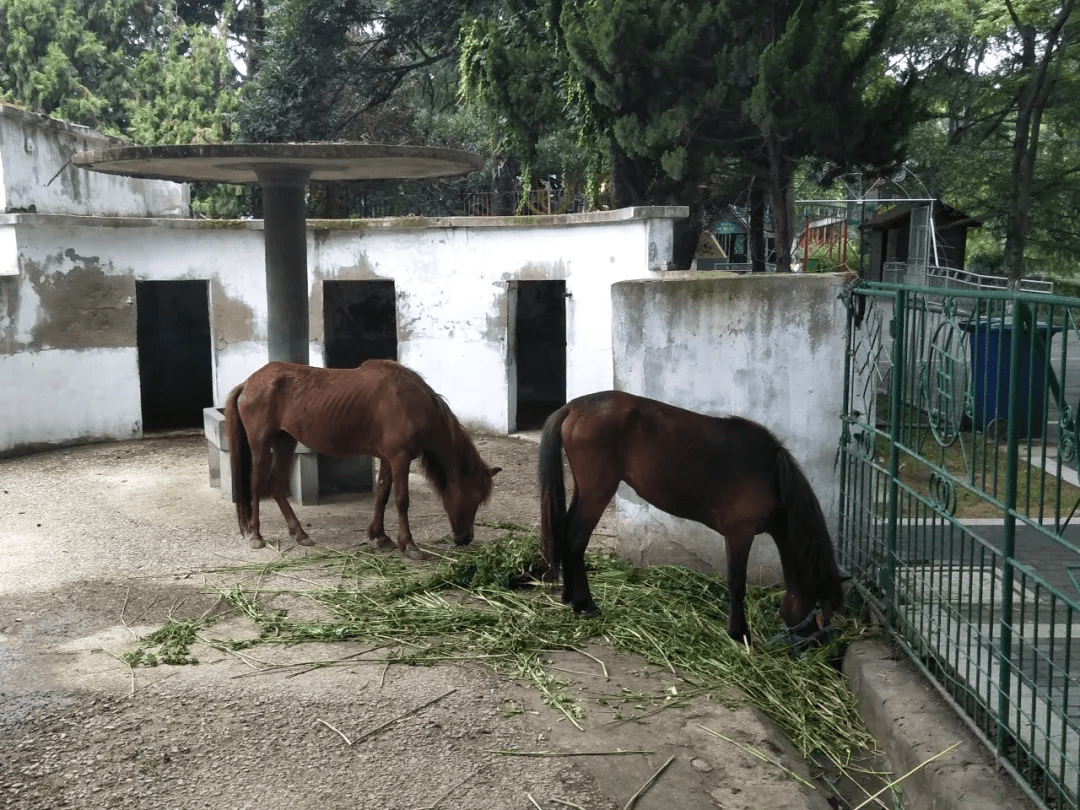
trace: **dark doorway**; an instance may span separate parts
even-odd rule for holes
[[[396,299],[394,282],[390,280],[343,280],[323,282],[324,361],[327,368],[355,368],[368,359],[397,359]],[[318,456],[318,468],[321,494],[334,494],[368,491],[372,489],[373,469],[371,457],[365,456],[341,459]]]
[[[397,359],[396,299],[394,282],[389,280],[349,280],[345,281],[323,281],[324,361],[327,368],[354,368],[368,359]]]
[[[143,425],[144,431],[170,430],[201,427],[203,423],[203,408],[213,406],[212,356],[208,286],[207,281],[136,281],[137,317],[137,344]]]
[[[519,281],[517,285],[514,346],[517,385],[516,430],[528,430],[541,428],[547,416],[566,403],[566,289],[564,280],[545,281]]]

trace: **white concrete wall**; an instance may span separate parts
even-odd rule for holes
[[[44,214],[63,214],[117,216],[189,216],[189,189],[187,185],[155,180],[140,180],[86,171],[68,164],[75,153],[125,145],[125,141],[105,136],[89,128],[66,123],[0,103],[0,213],[32,212]]]
[[[135,281],[197,279],[208,281],[213,339],[212,369],[216,404],[221,405],[229,390],[266,362],[267,320],[262,222],[62,216],[0,213],[0,232],[15,236],[0,262],[15,269],[0,280],[0,455],[50,444],[141,435],[135,306]],[[309,226],[308,257],[312,364],[322,364],[322,281],[332,279],[390,278],[396,285],[400,360],[423,374],[467,425],[500,432],[509,430],[507,284],[514,279],[565,279],[568,293],[567,397],[613,386],[609,286],[616,281],[659,274],[670,262],[672,224],[686,209],[647,208],[527,219],[468,218],[314,222]]]
[[[668,268],[671,260],[673,220],[685,215],[685,209],[645,208],[521,220],[513,218],[455,218],[431,222],[430,228],[404,227],[400,220],[375,220],[355,230],[340,222],[325,230],[314,222],[312,269],[312,340],[322,334],[321,280],[374,278],[393,279],[398,303],[398,360],[422,374],[466,424],[503,433],[511,426],[507,338],[512,316],[506,290],[512,280],[565,280],[567,295],[567,398],[613,386],[610,284],[626,279],[653,276]]]
[[[785,443],[805,471],[825,511],[830,527],[835,527],[840,487],[833,463],[840,436],[845,345],[846,312],[839,296],[844,281],[839,276],[805,275],[721,276],[702,274],[671,274],[663,280],[631,281],[613,286],[615,388],[715,416],[740,415],[765,425]],[[721,536],[699,524],[672,517],[647,504],[623,483],[616,498],[618,552],[638,564],[673,563],[705,570],[725,571],[726,557]],[[750,562],[750,580],[767,583],[782,581],[776,547],[767,536],[756,539]]]

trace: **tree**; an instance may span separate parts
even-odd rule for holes
[[[780,2],[786,12],[774,16],[782,21],[782,32],[763,48],[759,72],[751,93],[750,117],[760,129],[761,144],[754,162],[768,184],[772,201],[778,270],[790,270],[790,252],[794,239],[794,175],[804,161],[815,167],[818,180],[826,181],[853,168],[872,174],[893,168],[903,160],[906,134],[914,119],[911,97],[915,75],[909,71],[898,81],[889,74],[881,57],[886,36],[892,24],[895,5],[887,2],[878,14],[871,16],[866,6],[844,0],[823,0],[790,5]]]
[[[231,60],[250,52],[253,33],[258,31],[261,0],[176,0],[152,4],[139,0],[0,0],[0,92],[5,99],[50,115],[146,143],[178,143],[230,139],[229,123],[240,78]]]
[[[1074,0],[1059,4],[1039,0],[1021,5],[973,0],[940,0],[913,4],[907,11],[899,51],[908,62],[923,64],[923,97],[928,119],[914,130],[912,159],[931,192],[983,219],[992,240],[1000,244],[994,261],[1016,286],[1034,257],[1042,270],[1075,258],[1080,246],[1073,219],[1080,196],[1080,150],[1077,146],[1076,125],[1080,96],[1077,91],[1080,34],[1070,23]]]
[[[5,99],[66,120],[84,124],[115,135],[125,131],[128,124],[127,109],[123,101],[130,88],[129,78],[132,65],[153,35],[152,5],[134,0],[0,0],[0,91]]]
[[[1080,41],[1080,33],[1075,26],[1066,27],[1074,8],[1074,1],[1025,3],[1022,7],[1009,0],[1004,1],[1011,26],[1006,27],[1002,40],[1011,57],[1005,61],[1009,82],[1002,81],[1003,87],[1011,89],[1011,97],[1005,109],[1011,113],[1011,152],[1009,168],[1008,208],[1005,226],[1005,268],[1011,286],[1015,287],[1024,273],[1024,253],[1030,229],[1030,214],[1044,116],[1049,106],[1054,103],[1064,70],[1066,56]]]
[[[858,0],[765,1],[593,0],[582,4],[548,0],[539,4],[511,3],[512,12],[475,20],[464,29],[461,63],[466,97],[495,109],[527,153],[530,141],[560,119],[559,109],[599,164],[608,155],[619,205],[645,202],[690,204],[689,231],[676,243],[677,263],[686,264],[697,241],[698,211],[731,191],[731,178],[740,177],[742,188],[764,182],[771,193],[779,269],[789,269],[792,230],[791,177],[800,160],[817,160],[824,175],[855,165],[877,166],[895,163],[908,120],[906,103],[912,80],[894,81],[878,56],[892,17],[891,3],[878,15]]]
[[[231,3],[222,8],[223,16],[211,24],[188,23],[177,13],[167,26],[164,46],[159,50],[145,50],[140,54],[133,73],[137,90],[125,101],[130,115],[129,136],[140,143],[159,144],[219,143],[232,141],[231,118],[237,107],[240,84],[240,77],[229,52],[227,34],[233,10]]]
[[[458,0],[436,3],[425,0],[273,0],[267,4],[267,39],[258,56],[259,66],[238,115],[240,138],[253,141],[332,140],[350,136],[366,114],[393,104],[397,94],[440,73],[439,65],[454,62],[459,19],[464,8],[484,8],[489,0]]]

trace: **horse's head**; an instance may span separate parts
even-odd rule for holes
[[[830,578],[816,594],[805,594],[796,589],[788,588],[781,603],[780,612],[786,631],[774,640],[785,640],[793,652],[808,646],[820,646],[826,644],[831,636],[833,615],[844,610],[843,582],[846,578],[837,571],[835,576]]]
[[[450,520],[455,544],[461,546],[471,543],[474,538],[474,524],[475,516],[481,504],[487,500],[492,490],[492,478],[502,469],[481,464],[468,475],[462,476],[456,481],[456,485],[447,486],[443,492],[444,508]]]

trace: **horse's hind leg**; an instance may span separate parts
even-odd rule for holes
[[[264,547],[265,543],[260,533],[260,503],[261,495],[271,476],[273,458],[271,453],[270,442],[260,437],[254,437],[250,440],[251,456],[251,514],[249,528],[250,537],[249,542],[251,548],[256,549]]]
[[[369,539],[375,542],[378,548],[388,548],[394,544],[385,531],[385,509],[389,500],[391,487],[393,480],[391,465],[387,460],[380,458],[378,482],[377,480],[374,501],[374,514],[368,530]]]
[[[297,443],[296,439],[288,433],[281,432],[272,440],[273,452],[273,465],[270,475],[271,492],[288,526],[291,537],[300,545],[313,545],[287,498],[288,477]]]
[[[564,588],[562,598],[564,603],[571,604],[575,613],[588,617],[597,616],[600,611],[592,597],[588,582],[584,556],[589,540],[607,505],[615,493],[618,483],[583,498],[576,488],[567,516],[567,551],[563,563]]]
[[[562,562],[562,577],[563,585],[561,600],[564,604],[572,604],[574,599],[576,575],[576,569],[574,564],[571,560],[571,550],[574,546],[574,542],[578,534],[581,521],[580,511],[580,501],[576,486],[565,517],[566,547]]]

